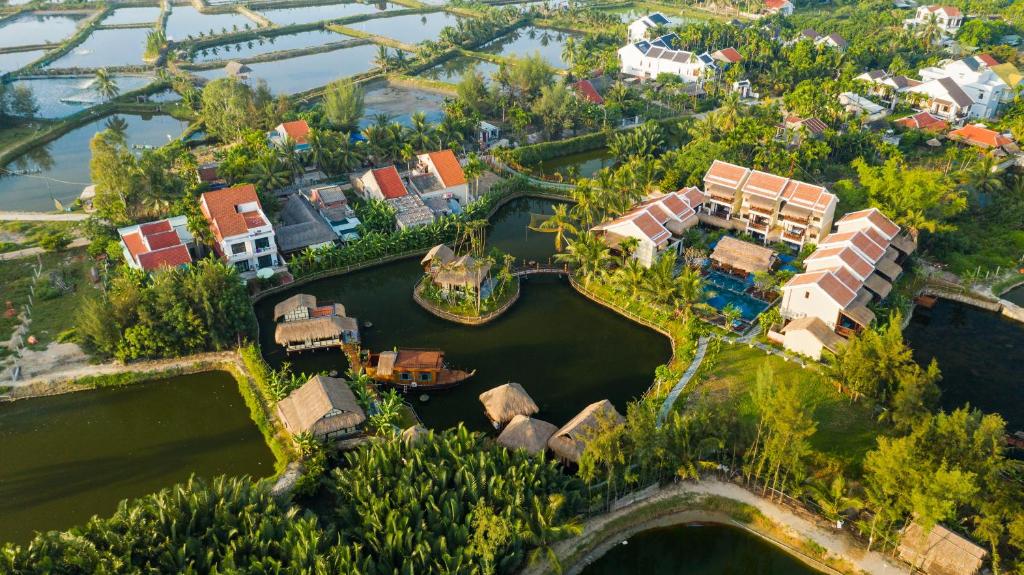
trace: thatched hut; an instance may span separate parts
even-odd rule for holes
[[[277,404],[277,414],[288,431],[294,435],[306,432],[311,432],[315,438],[330,439],[354,434],[367,418],[345,380],[318,375],[312,378],[305,384],[292,392]]]
[[[710,257],[714,267],[733,274],[744,275],[771,270],[776,258],[776,252],[768,248],[739,240],[730,236],[724,236],[718,242]]]
[[[538,412],[539,408],[519,383],[512,382],[491,389],[479,395],[479,399],[483,404],[487,416],[496,428],[508,424],[516,415],[524,415],[529,416]]]
[[[442,266],[452,263],[456,258],[454,253],[446,244],[438,244],[429,250],[421,260],[421,264],[426,272],[430,272]]]
[[[358,321],[354,318],[333,315],[311,318],[307,320],[278,323],[275,329],[275,342],[285,347],[287,351],[291,351],[339,347],[346,343],[355,343],[359,341]]]
[[[555,425],[523,415],[515,415],[498,437],[496,442],[510,449],[523,449],[532,454],[543,453],[546,449],[549,440],[557,430]]]
[[[482,262],[468,254],[459,257],[446,265],[440,266],[431,272],[434,283],[444,290],[479,290],[481,284],[487,276],[491,268],[491,262]]]
[[[232,60],[225,65],[224,70],[227,76],[234,77],[244,77],[253,71],[246,65],[236,61]]]
[[[588,432],[594,429],[602,418],[609,418],[618,423],[622,423],[625,421],[609,400],[601,400],[589,405],[561,428],[556,431],[548,441],[548,448],[563,461],[574,463],[578,463],[583,453]]]
[[[952,532],[940,525],[935,525],[929,532],[916,522],[912,522],[903,532],[898,551],[901,558],[911,564],[914,568],[930,575],[973,575],[978,573],[988,554],[983,548]]]
[[[429,430],[421,425],[413,425],[402,431],[401,436],[402,441],[408,445],[412,445],[424,437],[429,433]]]
[[[278,321],[283,317],[287,321],[292,321],[302,319],[308,319],[310,310],[317,307],[317,300],[315,296],[307,294],[296,294],[276,304],[274,308],[274,321]]]

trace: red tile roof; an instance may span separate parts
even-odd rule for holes
[[[152,271],[162,267],[174,267],[184,265],[191,263],[191,257],[187,248],[184,244],[179,244],[174,246],[145,253],[138,256],[138,263],[145,271]]]
[[[695,209],[704,202],[705,196],[703,192],[698,187],[690,187],[688,188],[683,188],[677,191],[676,195],[680,197],[693,209]]]
[[[990,54],[982,54],[975,57],[980,60],[989,66],[996,66],[1000,64],[1000,62]]]
[[[786,187],[789,180],[783,177],[755,170],[751,173],[742,189],[743,193],[748,193],[774,200],[778,200]]]
[[[941,132],[946,130],[949,126],[946,121],[928,112],[921,112],[916,114],[896,120],[896,123],[909,129],[916,129],[934,132]]]
[[[787,2],[787,0],[764,0],[765,4],[769,9],[776,10],[781,9]]]
[[[948,133],[948,137],[951,139],[964,142],[972,145],[984,148],[993,148],[1012,144],[1013,140],[993,130],[987,128],[980,124],[968,125]]]
[[[429,153],[431,161],[436,169],[441,180],[446,188],[466,184],[466,179],[460,163],[451,149],[447,149]]]
[[[961,11],[956,7],[952,6],[947,6],[931,5],[926,8],[931,12],[943,12],[949,17],[956,17],[961,15]]]
[[[821,271],[799,274],[793,277],[786,285],[787,288],[791,287],[815,285],[819,288],[839,305],[844,308],[852,302],[856,297],[856,292],[848,287],[830,270],[823,270]]]
[[[869,208],[869,209],[848,213],[839,220],[838,224],[858,222],[865,220],[871,224],[884,236],[889,240],[899,233],[900,228],[876,208]]]
[[[148,250],[141,236],[137,231],[132,233],[126,234],[121,238],[133,257],[137,258],[138,255],[144,253]]]
[[[704,177],[705,182],[710,182],[719,184],[734,188],[738,188],[750,172],[750,169],[718,160],[715,160]]]
[[[169,232],[173,229],[169,221],[165,219],[154,222],[145,223],[139,226],[139,230],[143,236],[148,236],[160,233]]]
[[[861,278],[867,278],[874,270],[874,266],[868,261],[858,254],[851,248],[843,246],[836,246],[817,249],[812,255],[806,258],[805,262],[815,264],[824,260],[840,262],[854,272]]]
[[[885,244],[880,244],[863,230],[855,232],[834,233],[826,237],[820,242],[819,247],[825,247],[844,246],[851,245],[856,248],[869,259],[872,263],[877,262],[884,254],[889,242],[883,240]],[[877,238],[882,239],[876,232],[875,233]],[[873,228],[867,228],[868,231]]]
[[[284,122],[278,126],[278,130],[283,132],[298,144],[303,144],[307,143],[307,139],[310,129],[307,122],[304,120],[295,120],[297,121]]]
[[[251,183],[204,193],[201,197],[201,208],[210,223],[215,236],[219,240],[229,237],[244,234],[251,228],[244,215],[238,211],[237,206],[255,202],[257,206],[261,208],[255,188]]]
[[[854,276],[847,268],[840,266],[830,270],[846,287],[855,292],[858,291],[863,284],[863,281]]]
[[[604,105],[604,99],[598,92],[590,81],[586,79],[582,79],[574,84],[573,86],[577,93],[583,98],[595,104],[600,105]]]
[[[372,170],[372,175],[385,199],[393,199],[406,196],[408,193],[401,179],[395,166],[393,165],[387,167]]]
[[[633,222],[636,226],[643,233],[652,241],[659,244],[668,238],[672,234],[667,230],[646,211],[644,211],[633,217]]]
[[[731,63],[735,63],[743,60],[741,55],[734,47],[730,47],[717,51],[713,56]]]
[[[181,240],[177,233],[173,230],[146,235],[146,241],[150,251],[154,251],[180,244]]]

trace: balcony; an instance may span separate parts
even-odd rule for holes
[[[749,220],[747,223],[747,228],[757,231],[761,233],[767,233],[769,227],[767,222],[761,222],[753,220]]]
[[[784,213],[780,214],[780,220],[790,224],[806,227],[810,223],[810,219],[808,218],[796,216]]]
[[[757,213],[770,216],[776,212],[772,209],[763,207],[750,204],[749,203],[746,207],[748,210]]]
[[[260,247],[256,247],[255,250],[255,254],[259,254],[272,251],[274,250],[274,248],[273,244],[269,244],[266,246]]]
[[[710,201],[721,204],[731,206],[734,202],[734,196],[725,195],[725,194],[711,192],[709,196]]]
[[[781,234],[784,240],[799,244],[802,244],[804,240],[804,235],[802,231],[798,232],[791,230],[786,230]]]

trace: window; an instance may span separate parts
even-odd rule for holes
[[[231,251],[232,255],[244,254],[247,250],[245,242],[240,242],[231,245]]]
[[[238,271],[242,273],[249,271],[249,263],[246,259],[246,261],[240,261],[235,263],[235,266]]]
[[[809,291],[805,291],[805,299],[809,299],[810,295],[810,293]]]
[[[403,372],[399,374],[400,379],[404,381],[408,381],[411,380],[411,374],[408,372]]]
[[[256,252],[264,251],[270,248],[269,238],[266,237],[257,239],[254,243]]]
[[[432,380],[432,374],[428,372],[424,372],[419,374],[419,380],[423,382],[428,382]]]

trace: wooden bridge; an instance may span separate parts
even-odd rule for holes
[[[516,268],[512,271],[512,275],[516,277],[525,277],[533,275],[543,275],[541,274],[569,276],[570,272],[568,265],[559,266],[550,264],[537,264],[531,265],[527,264]]]

